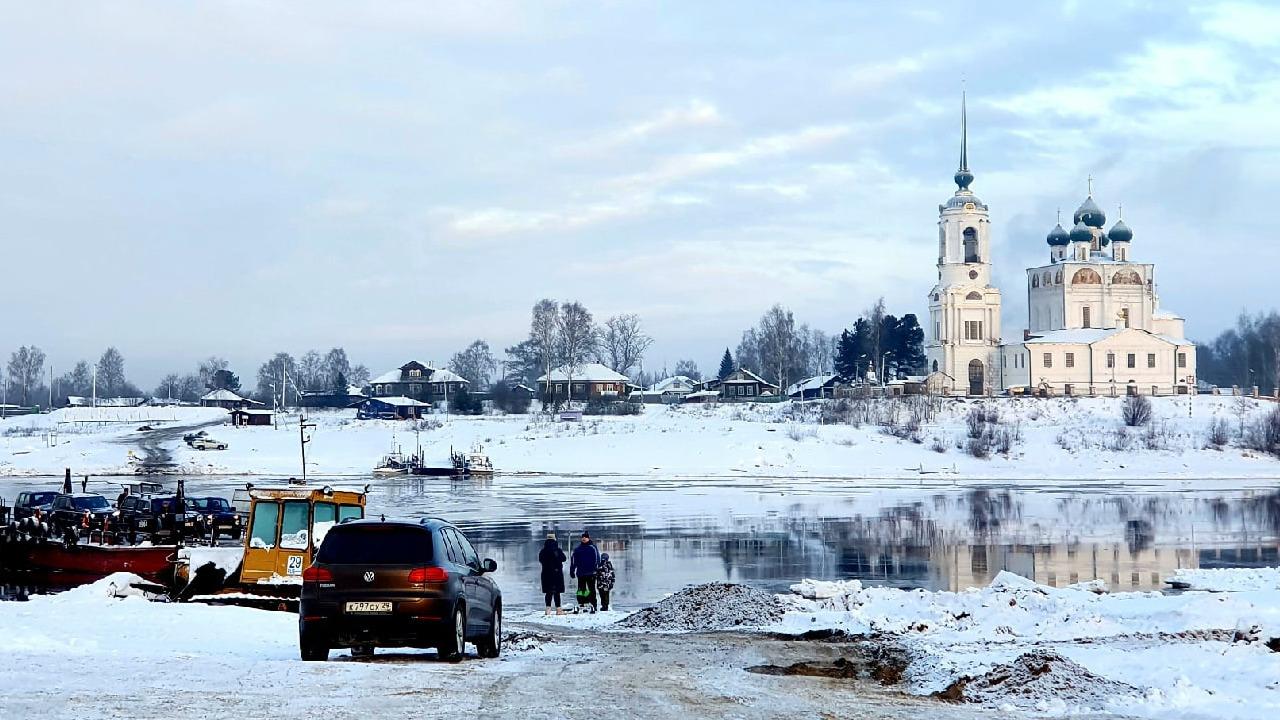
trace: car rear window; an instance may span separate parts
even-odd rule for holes
[[[382,564],[395,565],[426,564],[432,559],[431,533],[427,530],[413,527],[376,526],[337,526],[327,533],[317,555],[317,562],[328,564]]]

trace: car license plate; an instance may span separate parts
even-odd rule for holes
[[[392,610],[392,602],[347,602],[345,606],[346,613],[390,613]]]

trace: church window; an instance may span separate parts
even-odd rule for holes
[[[1143,285],[1142,280],[1136,271],[1129,269],[1125,269],[1115,273],[1112,279],[1112,284],[1119,285]]]
[[[978,251],[978,241],[976,235],[976,229],[969,227],[963,231],[965,258],[965,263],[973,263],[980,262]]]
[[[983,321],[965,321],[965,325],[964,329],[965,335],[965,340],[979,340],[983,339]]]
[[[1094,270],[1090,268],[1082,268],[1075,273],[1072,282],[1073,285],[1082,284],[1101,284],[1101,276]]]
[[[1039,288],[1039,275],[1033,275],[1032,279],[1031,284],[1033,288]]]
[[[1075,360],[1074,353],[1069,352],[1065,354],[1065,367],[1070,368],[1075,368]]]
[[[966,300],[982,300],[982,295],[975,291],[967,293]]]
[[[1108,352],[1106,358],[1106,367],[1110,369],[1114,369],[1115,365],[1116,357],[1114,352]]]
[[[932,363],[932,371],[936,373],[937,371],[938,373],[938,363],[935,359]]]
[[[1047,271],[1043,273],[1042,284],[1047,287],[1051,285],[1051,274]]]
[[[940,331],[940,323],[935,322],[934,329],[934,340],[941,340]]]
[[[1130,328],[1130,323],[1129,308],[1125,307],[1120,310],[1120,318],[1122,322],[1124,328]]]
[[[1156,367],[1156,354],[1152,353],[1148,353],[1147,360],[1147,367],[1150,369]]]
[[[1177,353],[1177,366],[1180,368],[1186,368],[1186,354],[1181,352]]]
[[[1127,356],[1127,366],[1130,370],[1136,368],[1136,353],[1128,353]]]
[[[1082,309],[1082,328],[1091,328],[1091,306],[1084,306]]]
[[[1127,257],[1127,254],[1124,248],[1116,248],[1116,261],[1126,261]]]
[[[1061,286],[1063,279],[1063,273],[1060,268],[1055,274],[1054,283]]]
[[[1052,353],[1043,353],[1043,367],[1048,368],[1052,368]]]

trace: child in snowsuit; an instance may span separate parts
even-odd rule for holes
[[[615,583],[615,571],[607,552],[601,555],[601,561],[597,570],[597,588],[599,593],[600,607],[601,611],[608,611],[610,604],[610,595]]]

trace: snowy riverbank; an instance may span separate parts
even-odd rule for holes
[[[640,416],[587,418],[581,423],[555,423],[540,415],[463,417],[438,415],[419,423],[355,420],[354,411],[318,411],[307,417],[317,425],[308,449],[308,472],[317,475],[366,475],[380,457],[395,448],[412,453],[419,441],[429,461],[445,463],[450,449],[483,445],[500,472],[678,477],[733,476],[840,478],[908,478],[927,474],[967,479],[1270,479],[1280,474],[1280,461],[1239,447],[1233,437],[1219,449],[1209,443],[1215,422],[1231,435],[1275,407],[1274,403],[1224,397],[1154,398],[1154,421],[1146,428],[1123,428],[1120,399],[1032,399],[973,402],[949,400],[909,432],[910,408],[872,408],[858,424],[824,421],[817,404],[689,406],[647,406]],[[137,429],[142,422],[161,429],[219,422],[226,412],[210,408],[67,410],[0,421],[0,475],[57,475],[67,466],[77,474],[129,474],[147,433]],[[208,431],[231,446],[226,451],[194,451],[171,431],[159,441],[172,453],[176,471],[188,474],[291,475],[299,474],[297,415],[288,415],[275,427],[234,428],[217,424]],[[997,411],[1000,431],[1011,437],[1009,452],[978,459],[969,453],[966,415],[978,404]],[[898,438],[885,425],[891,421],[898,427]]]

